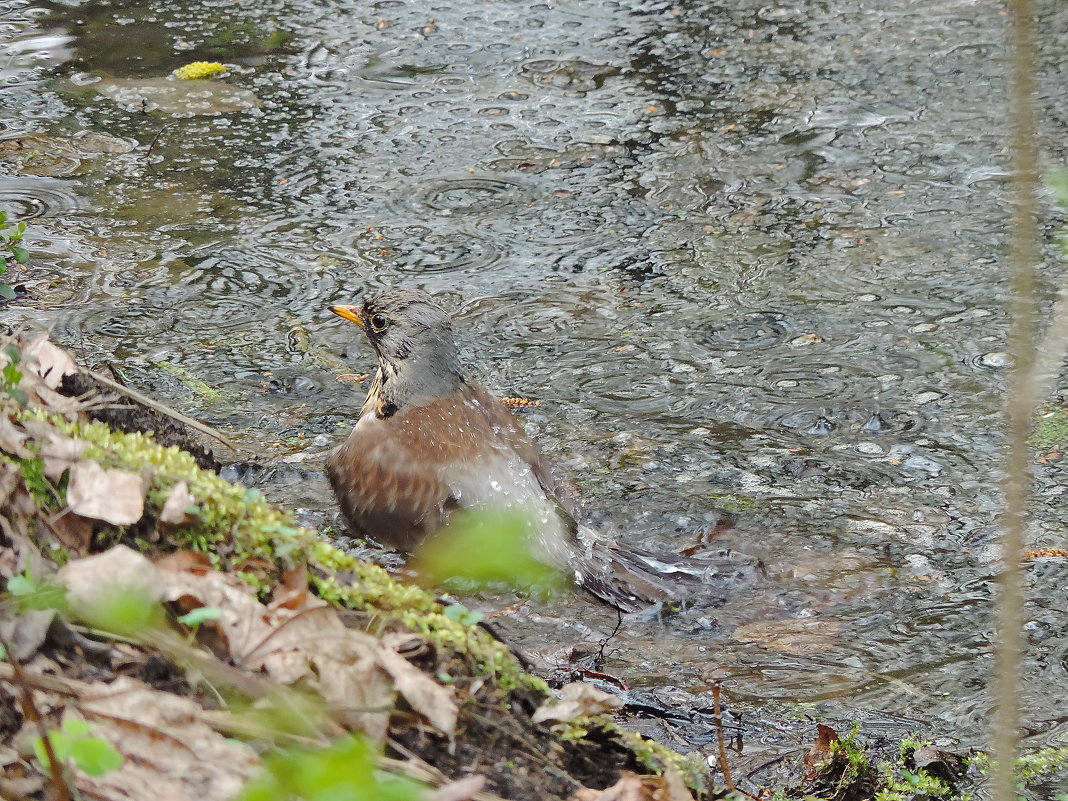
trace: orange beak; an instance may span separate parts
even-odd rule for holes
[[[349,305],[333,305],[329,307],[330,311],[346,320],[354,323],[363,328],[365,327],[363,321],[358,312],[358,307]]]

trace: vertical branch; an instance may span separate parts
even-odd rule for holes
[[[991,741],[996,761],[993,792],[994,801],[1012,801],[1015,797],[1014,763],[1018,747],[1020,663],[1023,649],[1022,630],[1023,606],[1020,562],[1025,540],[1031,480],[1028,438],[1037,398],[1037,382],[1031,378],[1031,366],[1035,357],[1035,266],[1038,260],[1037,231],[1037,139],[1034,100],[1034,53],[1031,0],[1011,0],[1011,66],[1008,90],[1012,125],[1010,146],[1013,178],[1013,221],[1011,241],[1012,286],[1010,348],[1015,363],[1006,408],[1007,450],[1005,462],[1005,509],[1001,546],[1002,575],[997,607],[996,675],[994,685],[997,706]]]

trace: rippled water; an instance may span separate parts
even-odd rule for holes
[[[718,668],[733,704],[783,702],[797,715],[860,717],[874,730],[920,728],[976,745],[987,721],[998,480],[998,419],[1006,361],[1005,173],[1001,6],[988,1],[929,4],[843,0],[797,5],[614,2],[324,3],[66,5],[15,1],[0,19],[3,53],[0,206],[31,221],[32,270],[20,275],[31,295],[3,308],[7,324],[48,323],[88,361],[116,361],[133,383],[239,437],[246,453],[270,468],[249,473],[279,499],[331,515],[332,501],[312,455],[344,435],[362,400],[336,373],[371,370],[370,350],[324,307],[394,284],[423,286],[456,312],[460,343],[495,391],[542,400],[523,417],[583,492],[592,515],[630,541],[667,550],[691,545],[695,530],[731,509],[736,525],[719,542],[762,557],[770,580],[721,608],[623,628],[607,649],[603,667],[659,697],[701,704],[710,668]],[[1068,732],[1059,700],[1068,660],[1064,563],[1029,566],[1028,744],[1064,743]],[[108,82],[155,78],[198,58],[233,64],[229,83],[255,93],[259,106],[244,112],[177,116],[107,99]],[[532,651],[549,642],[599,641],[616,626],[615,614],[579,598],[562,607],[531,607],[504,625]],[[1064,161],[1063,48],[1053,33],[1043,33],[1043,149]],[[1040,463],[1034,545],[1063,545],[1063,469]],[[1064,31],[1065,5],[1046,3],[1041,30]],[[1044,290],[1052,296],[1061,271],[1051,249]]]

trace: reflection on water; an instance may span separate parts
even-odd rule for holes
[[[991,3],[865,4],[847,0],[785,9],[754,2],[636,7],[607,0],[557,3],[419,4],[256,3],[257,8],[146,0],[137,14],[108,7],[22,6],[2,31],[9,53],[21,53],[13,91],[0,97],[12,129],[68,141],[80,129],[138,146],[80,154],[67,178],[36,178],[5,157],[0,200],[19,215],[39,218],[39,262],[25,280],[37,301],[4,307],[8,324],[50,323],[88,359],[118,360],[137,384],[217,425],[233,426],[256,459],[284,457],[340,439],[362,401],[335,373],[370,370],[371,353],[325,307],[397,283],[422,286],[457,313],[456,333],[474,367],[502,394],[541,399],[522,415],[584,494],[598,523],[647,548],[681,549],[728,508],[736,523],[714,541],[764,558],[770,578],[719,608],[694,608],[658,624],[624,626],[602,667],[664,697],[700,699],[707,669],[718,668],[734,703],[818,703],[816,714],[854,715],[893,731],[924,727],[979,743],[986,720],[998,486],[996,428],[1005,371],[1001,77],[997,57],[1003,19]],[[1032,565],[1026,702],[1032,745],[1063,740],[1066,730],[1054,705],[1068,662],[1063,563]],[[228,81],[260,107],[203,118],[108,102],[96,86],[158,79],[197,57],[235,65]],[[597,642],[616,626],[615,615],[580,598],[527,610],[507,625],[531,652],[560,639]],[[1040,464],[1035,544],[1063,544],[1063,468]],[[287,476],[278,459],[261,480],[279,499],[314,509],[332,508],[325,482]],[[1050,150],[1063,150],[1063,118],[1049,116]]]

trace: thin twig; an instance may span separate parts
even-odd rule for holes
[[[235,451],[239,450],[237,446],[224,436],[205,424],[164,405],[137,391],[125,386],[114,380],[100,373],[93,371],[88,371],[89,375],[112,390],[128,396],[139,403],[180,422],[215,439]]]
[[[1005,461],[1005,508],[1001,547],[1001,579],[997,607],[997,625],[995,695],[997,705],[991,735],[994,757],[992,798],[996,801],[1013,801],[1016,797],[1014,768],[1020,733],[1019,678],[1023,644],[1021,635],[1023,618],[1022,582],[1020,562],[1026,537],[1027,513],[1031,490],[1030,449],[1028,442],[1039,387],[1031,368],[1035,360],[1035,266],[1038,258],[1037,235],[1037,141],[1034,99],[1034,39],[1032,12],[1029,0],[1013,0],[1011,7],[1011,73],[1008,90],[1012,124],[1011,150],[1014,197],[1012,235],[1012,322],[1009,342],[1014,368],[1006,407],[1007,451]]]
[[[17,686],[24,718],[33,721],[38,731],[39,738],[46,755],[51,780],[57,801],[71,801],[71,790],[63,775],[63,769],[57,758],[44,721],[33,699],[32,686],[16,657],[10,643],[0,635],[0,644],[4,649],[8,662],[0,667],[10,667],[9,681]]]
[[[726,753],[722,722],[720,699],[720,681],[716,679],[712,681],[711,687],[713,698],[713,709],[716,734],[719,765],[729,792],[733,792],[735,788],[730,771]]]

